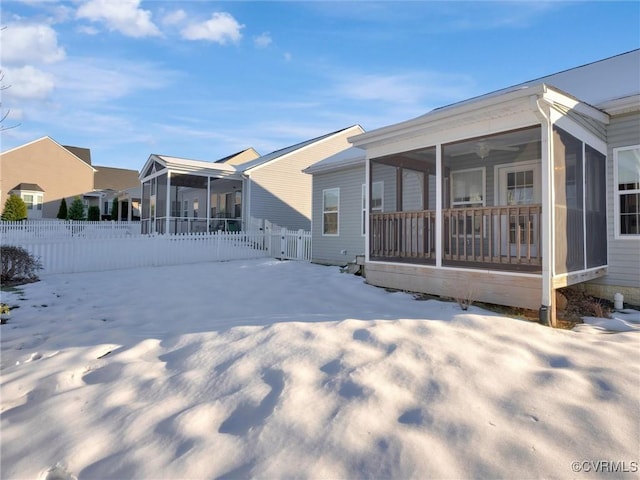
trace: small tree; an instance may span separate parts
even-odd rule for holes
[[[67,206],[66,199],[63,197],[60,203],[59,209],[57,214],[57,218],[62,220],[66,220],[68,215],[68,211]]]
[[[119,221],[118,210],[118,202],[117,198],[114,198],[112,203],[111,214],[111,220]]]
[[[100,209],[98,206],[94,205],[89,207],[88,212],[87,219],[90,221],[99,221],[100,219]]]
[[[19,221],[27,218],[27,208],[25,203],[20,196],[13,194],[8,197],[5,203],[4,209],[1,217],[3,221]]]
[[[80,197],[76,197],[73,201],[68,211],[68,220],[85,220],[85,215],[84,206],[82,201]]]

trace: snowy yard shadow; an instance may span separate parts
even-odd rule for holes
[[[219,427],[219,433],[235,435],[239,436],[244,435],[254,428],[258,427],[263,424],[268,417],[272,414],[284,389],[284,375],[281,370],[267,369],[262,373],[262,380],[272,389],[257,406],[249,404],[240,404],[234,411]]]

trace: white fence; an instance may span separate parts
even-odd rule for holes
[[[17,245],[23,247],[40,260],[43,268],[38,275],[111,270],[153,266],[161,266],[205,262],[270,257],[311,261],[311,232],[293,232],[283,230],[277,233],[253,232],[222,232],[206,234],[150,235],[129,235],[88,237],[78,236],[63,238],[1,238],[4,245]]]
[[[125,234],[136,235],[141,234],[140,222],[94,221],[36,220],[28,220],[16,222],[0,222],[0,237],[3,241],[27,240],[38,238],[57,239],[61,238],[82,237],[90,238],[121,235]]]

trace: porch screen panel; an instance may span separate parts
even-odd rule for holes
[[[156,207],[157,217],[166,217],[166,210],[168,197],[167,194],[167,176],[168,175],[164,174],[157,177],[157,190]]]
[[[371,164],[371,180],[372,184],[379,183],[383,184],[382,199],[382,205],[385,211],[396,211],[397,189],[397,171],[396,167],[372,161]]]
[[[142,186],[142,205],[141,216],[142,220],[147,220],[150,216],[150,203],[151,185],[151,181],[145,181]]]
[[[556,274],[565,273],[584,269],[584,223],[582,142],[558,127],[554,125],[554,168],[556,249],[555,270]]]
[[[607,265],[607,236],[606,213],[606,157],[591,147],[587,145],[585,149],[586,156],[585,161],[585,185],[586,233],[586,252],[587,268]]]
[[[151,185],[151,181],[147,180],[142,185],[142,194],[141,217],[141,233],[144,234],[150,233],[151,229],[150,222],[150,205]]]
[[[425,173],[409,169],[402,169],[402,211],[419,211],[424,209],[424,174]]]

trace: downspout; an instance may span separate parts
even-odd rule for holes
[[[542,289],[540,313],[540,322],[557,328],[555,293],[553,282],[555,259],[555,224],[554,203],[553,150],[552,140],[553,136],[550,108],[550,104],[540,96],[532,96],[530,99],[533,111],[540,120],[542,125],[541,132],[541,164],[542,186],[542,205],[541,220],[542,230],[541,234],[542,252]]]

